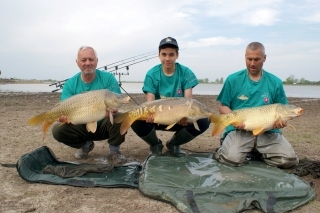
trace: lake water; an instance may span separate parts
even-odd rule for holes
[[[0,92],[51,92],[57,88],[54,86],[49,86],[49,84],[0,84]],[[308,86],[288,85],[284,85],[285,91],[288,97],[315,98],[320,98],[320,86]],[[206,95],[218,95],[223,85],[221,84],[198,84],[193,90],[193,94]],[[129,93],[142,93],[142,83],[131,83],[123,82],[121,87]]]

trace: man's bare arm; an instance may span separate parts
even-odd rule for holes
[[[192,98],[192,88],[188,88],[190,89],[186,89],[184,92],[184,97],[187,98]]]
[[[146,96],[147,102],[152,101],[156,100],[155,99],[155,95],[151,93],[147,93]],[[153,123],[154,119],[152,115],[150,115],[146,120],[147,123]]]
[[[147,93],[146,96],[147,102],[152,101],[156,100],[155,99],[155,95],[151,93]]]
[[[220,114],[227,114],[232,112],[232,110],[227,106],[222,105],[219,101],[218,104]]]

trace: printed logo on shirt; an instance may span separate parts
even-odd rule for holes
[[[249,98],[245,95],[243,94],[237,97],[239,100],[248,100]]]
[[[181,89],[177,89],[177,95],[178,97],[182,96],[182,90]]]
[[[265,93],[261,96],[263,99],[264,104],[269,104],[270,102],[269,95],[267,92]]]

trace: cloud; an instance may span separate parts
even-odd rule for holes
[[[195,41],[187,42],[185,45],[186,48],[192,48],[203,47],[212,46],[229,45],[237,45],[242,43],[243,41],[242,39],[238,37],[236,38],[228,38],[220,36],[219,37],[215,37],[198,39]]]
[[[278,14],[279,13],[275,10],[271,9],[259,9],[251,13],[245,14],[237,21],[234,22],[237,23],[247,24],[251,25],[256,26],[262,25],[271,26],[275,24],[278,20],[277,16]]]
[[[264,1],[252,1],[248,0],[238,1],[232,1],[217,1],[207,2],[207,6],[205,9],[206,15],[213,17],[217,17],[226,20],[231,23],[240,23],[244,25],[251,25],[255,26],[264,25],[274,25],[278,19],[279,11],[282,4],[282,0]]]
[[[320,12],[316,13],[310,16],[307,16],[300,19],[307,21],[314,23],[320,23],[320,13],[318,13]]]
[[[260,41],[264,43],[267,49],[268,59],[267,67],[271,67],[271,71],[280,69],[284,77],[294,74],[296,76],[319,78],[320,74],[316,69],[320,66],[318,58],[319,52],[313,48],[319,46],[319,10],[320,0],[293,1],[285,0],[254,1],[250,0],[235,1],[231,0],[201,0],[169,1],[155,0],[115,1],[93,0],[89,1],[79,0],[50,0],[44,1],[40,0],[26,1],[12,0],[2,2],[0,9],[0,44],[0,68],[2,72],[1,77],[35,78],[44,79],[50,78],[60,80],[70,77],[79,70],[75,63],[76,51],[81,45],[88,45],[94,47],[98,53],[99,61],[98,67],[144,53],[153,51],[157,53],[160,40],[168,36],[176,38],[181,49],[179,58],[180,62],[196,71],[198,77],[214,79],[218,77],[224,77],[228,74],[244,67],[244,48],[251,41]],[[122,76],[126,80],[143,80],[145,72],[160,61],[156,58],[130,67],[130,76]]]

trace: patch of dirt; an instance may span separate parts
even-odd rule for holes
[[[172,213],[179,212],[173,205],[146,197],[136,189],[117,188],[113,189],[99,188],[87,188],[42,184],[32,184],[21,179],[15,168],[8,168],[0,166],[0,212],[39,212],[43,213],[60,212],[144,212],[163,212]],[[44,145],[50,147],[59,159],[65,161],[75,161],[73,156],[76,150],[57,142],[53,139],[50,130],[46,135],[46,139],[42,141],[42,131],[40,126],[27,126],[27,120],[37,114],[52,108],[59,100],[60,93],[0,93],[0,163],[15,163],[24,154]],[[283,133],[293,146],[299,158],[302,159],[306,157],[310,160],[320,161],[320,110],[320,99],[289,98],[290,103],[301,107],[305,110],[302,116],[287,122],[297,128],[296,132],[288,127],[283,129]],[[120,151],[126,156],[136,161],[143,162],[149,154],[149,147],[130,129]],[[182,146],[183,149],[198,152],[214,152],[219,145],[219,136],[211,137],[212,126],[208,130],[191,142]],[[317,194],[316,198],[307,204],[293,211],[295,213],[320,212],[320,180],[309,175],[302,178],[314,184],[314,188]],[[88,163],[98,163],[107,156],[109,149],[106,141],[96,142],[96,148],[89,154],[89,159],[80,161]],[[194,98],[203,103],[214,112],[218,113],[218,109],[215,96],[205,95],[195,95]],[[167,141],[174,133],[157,131],[159,138],[163,141]],[[144,94],[133,94],[132,96],[138,103],[142,103],[146,100]],[[126,110],[135,106],[133,100],[130,105],[125,105],[121,110]],[[261,212],[256,210],[246,212]]]

